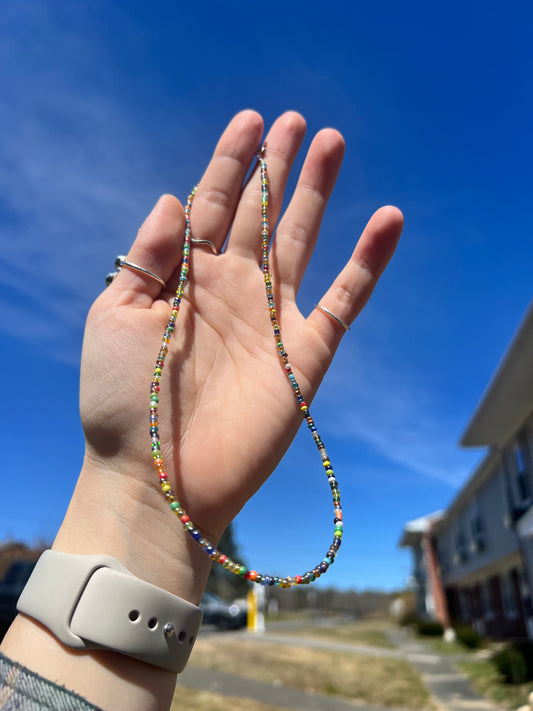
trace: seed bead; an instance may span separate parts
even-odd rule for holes
[[[263,158],[264,147],[258,152],[261,180],[261,268],[263,273],[270,320],[279,357],[295,398],[296,405],[308,427],[317,447],[331,490],[334,512],[334,537],[328,552],[315,568],[302,574],[283,578],[262,574],[230,559],[204,537],[177,500],[166,475],[161,449],[158,416],[160,384],[162,372],[168,352],[168,346],[175,330],[175,324],[178,317],[185,288],[188,281],[191,246],[191,233],[190,214],[197,187],[190,192],[185,208],[185,224],[183,254],[177,290],[168,324],[163,334],[161,347],[156,362],[150,390],[150,436],[153,459],[163,493],[170,502],[170,507],[182,524],[184,529],[212,560],[234,574],[261,585],[288,588],[298,585],[306,585],[314,581],[327,571],[334,562],[341,543],[343,532],[342,512],[338,484],[329,457],[293,371],[282,341],[274,295],[269,259],[270,235],[268,212],[269,203],[268,174],[266,162]]]

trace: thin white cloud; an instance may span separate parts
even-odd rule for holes
[[[104,286],[105,274],[113,269],[114,256],[127,250],[146,214],[161,192],[173,190],[175,176],[161,163],[167,160],[166,136],[179,135],[179,144],[188,145],[187,132],[172,115],[156,135],[144,127],[157,125],[149,108],[141,105],[134,115],[123,96],[115,94],[113,87],[122,84],[120,70],[107,61],[101,46],[91,38],[70,35],[52,6],[32,5],[23,11],[9,4],[4,10],[4,42],[0,43],[0,63],[5,69],[0,80],[0,92],[7,109],[0,114],[0,241],[1,333],[30,339],[42,352],[73,365],[79,360],[79,348],[85,317],[91,302]],[[31,320],[32,331],[20,336],[20,324]],[[182,152],[183,163],[187,163],[186,151]]]
[[[9,108],[0,119],[0,192],[4,217],[0,260],[0,286],[4,286],[0,332],[20,338],[20,324],[31,318],[32,327],[28,334],[43,352],[74,365],[78,362],[85,312],[101,287],[117,253],[126,249],[145,213],[157,195],[168,187],[169,173],[161,170],[168,136],[178,134],[183,156],[178,175],[189,176],[187,153],[188,136],[183,123],[179,126],[173,116],[156,136],[147,134],[144,125],[155,126],[149,107],[140,106],[135,114],[112,89],[122,81],[118,69],[104,56],[102,46],[91,38],[70,35],[49,5],[32,5],[24,23],[17,23],[17,6],[12,5],[0,50],[0,64],[7,69],[0,80],[3,99]],[[456,444],[463,422],[446,410],[446,403],[438,402],[426,383],[400,363],[393,372],[380,352],[345,342],[323,390],[324,427],[343,437],[364,440],[386,459],[455,487],[469,471],[471,457],[457,450]],[[328,219],[333,238],[338,239],[347,225],[364,225],[367,209],[358,202],[357,207],[335,208]],[[321,272],[307,281],[303,291],[317,295],[324,286]],[[19,32],[32,27],[37,30],[21,37]],[[55,38],[52,52],[49,45],[49,37]],[[83,43],[72,53],[73,42]],[[16,82],[17,75],[25,78],[27,82]],[[177,186],[182,193],[191,186]]]
[[[424,379],[409,372],[405,365],[398,363],[394,371],[384,360],[380,353],[367,347],[345,342],[337,356],[337,361],[326,378],[319,394],[324,429],[342,438],[365,442],[390,462],[455,488],[461,484],[470,472],[480,454],[458,450],[457,443],[465,420],[463,413],[449,412],[450,404],[439,398]]]

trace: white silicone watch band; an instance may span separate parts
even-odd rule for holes
[[[200,608],[136,577],[114,558],[104,555],[75,555],[48,550],[43,553],[19,599],[16,609],[42,623],[64,644],[74,649],[109,649],[177,673],[183,670],[189,658],[203,616]]]

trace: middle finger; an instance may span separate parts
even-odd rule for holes
[[[264,159],[267,165],[269,180],[269,206],[268,210],[269,224],[272,233],[281,209],[285,187],[292,166],[305,135],[306,123],[301,114],[291,111],[285,113],[274,122],[265,140],[265,148]],[[244,188],[235,217],[228,243],[228,250],[258,260],[261,252],[261,184],[259,172],[256,170]]]

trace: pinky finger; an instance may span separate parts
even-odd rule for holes
[[[319,333],[333,354],[346,330],[367,303],[381,275],[395,251],[403,226],[403,215],[397,208],[390,206],[380,208],[374,213],[364,230],[349,261],[319,302],[322,309],[316,307],[306,320]]]

